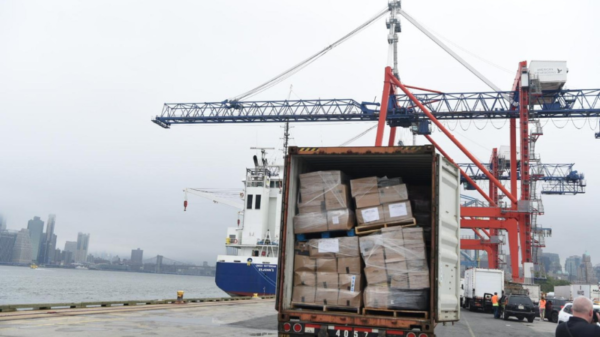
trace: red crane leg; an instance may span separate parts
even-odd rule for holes
[[[376,137],[376,141],[375,146],[382,146],[382,144],[384,133],[388,107],[389,99],[390,95],[394,93],[389,78],[387,74],[387,67],[386,70],[384,83],[384,87],[382,97],[381,107],[379,117]]]
[[[397,127],[391,127],[389,138],[388,146],[395,146],[396,128]]]

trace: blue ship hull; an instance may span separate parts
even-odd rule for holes
[[[255,293],[259,295],[274,295],[276,291],[276,282],[277,264],[253,264],[230,262],[217,262],[216,267],[216,272],[215,281],[217,286],[222,290],[232,296],[251,296]]]

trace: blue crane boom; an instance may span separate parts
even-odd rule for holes
[[[379,114],[379,103],[367,102],[360,103],[352,99],[316,99],[310,100],[231,101],[196,103],[165,103],[160,116],[156,116],[152,121],[162,127],[167,128],[174,124],[250,123],[302,122],[377,121]],[[515,91],[501,92],[433,93],[421,93],[415,95],[433,114],[439,120],[472,119],[495,119],[518,118],[518,106],[511,108],[511,104],[505,97],[514,97],[514,102],[518,102]],[[600,117],[600,89],[581,89],[575,90],[543,91],[540,96],[532,96],[533,107],[530,111],[530,115],[536,118],[577,118]],[[391,96],[392,104],[388,104],[387,122],[391,125],[407,127],[414,123],[426,121],[427,117],[405,94]]]

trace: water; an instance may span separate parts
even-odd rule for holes
[[[27,267],[0,266],[0,305],[13,304],[77,302],[136,300],[175,299],[177,290],[185,290],[184,298],[227,297],[228,295],[219,289],[216,285],[213,277],[153,274],[105,271],[46,268],[31,269]]]

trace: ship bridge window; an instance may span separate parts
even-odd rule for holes
[[[251,195],[247,195],[247,200],[246,198],[247,204],[247,209],[252,209],[253,201],[253,195],[249,194]]]
[[[260,181],[254,181],[252,182],[247,182],[247,187],[262,187],[264,186],[264,182]]]
[[[258,195],[257,193],[256,198],[255,209],[259,210],[261,207],[261,195]]]

